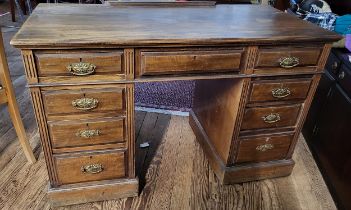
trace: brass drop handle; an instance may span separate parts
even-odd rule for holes
[[[97,174],[103,171],[104,169],[102,164],[88,164],[90,165],[86,165],[81,167],[81,171],[84,173],[95,174]]]
[[[345,72],[343,71],[341,72],[340,72],[338,76],[340,80],[341,79],[344,79],[345,75]]]
[[[97,99],[93,98],[80,98],[72,101],[72,106],[79,110],[83,110],[86,111],[91,110],[97,107],[99,102]]]
[[[83,76],[90,75],[94,73],[96,68],[96,65],[90,63],[84,62],[81,62],[77,63],[72,63],[70,64],[66,67],[69,72],[74,75],[79,76]]]
[[[284,68],[291,68],[295,67],[299,65],[299,58],[295,57],[282,57],[284,58],[280,58],[279,61],[281,67]]]
[[[336,61],[332,64],[331,68],[332,66],[332,70],[336,70],[338,67],[338,62]]]
[[[279,99],[287,97],[291,94],[291,92],[289,88],[278,88],[274,89],[270,92],[272,92],[272,96],[275,98],[279,98]]]
[[[264,152],[268,150],[270,150],[274,148],[274,145],[270,144],[262,144],[264,145],[260,145],[256,147],[256,150],[259,151]]]
[[[100,136],[101,132],[100,130],[80,130],[82,131],[78,131],[76,134],[77,137],[87,138],[91,138],[95,136]]]
[[[275,123],[279,121],[281,120],[279,119],[281,119],[279,114],[277,113],[272,113],[266,116],[263,116],[262,118],[265,123],[269,123],[270,124]]]

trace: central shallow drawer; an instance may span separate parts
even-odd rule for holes
[[[111,88],[97,89],[81,88],[83,89],[61,90],[43,91],[43,97],[45,109],[47,115],[60,114],[80,113],[111,112],[119,112],[125,109],[125,88]]]
[[[246,108],[243,119],[241,130],[262,129],[269,128],[286,127],[295,125],[301,109],[301,104],[294,104],[296,105],[280,106],[262,107]]]
[[[58,155],[54,156],[55,160],[56,168],[58,176],[58,181],[59,185],[92,181],[105,180],[126,177],[125,155],[125,151],[117,151],[113,150],[102,153],[77,153],[74,155]]]
[[[294,136],[292,132],[292,134],[288,134],[272,136],[254,137],[243,138],[240,140],[237,157],[236,159],[236,163],[251,162],[259,162],[277,160],[285,158],[287,154]]]
[[[54,148],[85,146],[101,144],[116,143],[125,141],[125,118],[121,117],[120,118],[116,118],[93,120],[69,121],[49,122],[49,127],[51,136],[52,146]]]
[[[251,92],[249,98],[249,103],[258,102],[276,101],[297,100],[304,100],[307,96],[311,83],[312,79],[292,79],[290,80],[268,80],[256,81],[252,82],[251,87]]]
[[[161,50],[142,49],[137,51],[137,75],[141,76],[144,75],[153,75],[178,73],[193,73],[216,72],[236,72],[240,71],[240,64],[243,53],[243,49],[218,49],[190,50],[170,49],[166,51]]]
[[[105,51],[96,51],[72,50],[70,51],[40,51],[35,53],[35,57],[37,65],[38,72],[38,76],[42,77],[57,76],[70,76],[74,77],[85,76],[84,80],[88,80],[91,78],[86,76],[91,75],[124,74],[123,65],[123,50]],[[78,64],[85,64],[85,66],[81,65]]]

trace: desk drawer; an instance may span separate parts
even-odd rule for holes
[[[55,76],[65,76],[80,77],[84,76],[84,80],[88,80],[92,78],[87,75],[96,75],[119,74],[123,74],[124,72],[122,63],[123,55],[123,50],[105,51],[79,51],[73,50],[71,51],[50,51],[36,52],[35,57],[37,65],[38,72],[38,76],[42,77]]]
[[[125,151],[117,151],[109,151],[102,153],[77,153],[74,155],[55,155],[55,161],[58,178],[59,185],[92,181],[105,180],[110,179],[121,178],[126,176],[126,168],[125,164],[126,162]]]
[[[137,53],[137,73],[139,76],[144,75],[152,75],[180,73],[192,73],[215,72],[239,72],[241,60],[243,53],[243,49],[222,49],[200,50],[182,50],[172,49],[167,51],[155,50],[139,50]]]
[[[268,73],[272,71],[274,72],[279,71],[287,72],[304,71],[316,71],[316,67],[318,64],[319,58],[321,54],[323,47],[291,47],[288,46],[284,47],[280,47],[264,48],[266,47],[259,48],[259,50],[255,65],[255,69],[259,69],[262,70],[255,73],[264,73],[264,72]]]
[[[125,141],[125,120],[124,116],[119,118],[114,118],[94,120],[68,121],[52,122],[51,124],[49,121],[49,127],[51,136],[52,146],[53,148],[74,147],[87,146],[101,144],[116,143]]]
[[[280,135],[264,137],[254,137],[241,139],[239,145],[238,152],[236,160],[236,163],[251,162],[260,162],[276,160],[283,159],[285,158],[288,152],[290,146],[293,139],[293,134],[286,134],[284,135]]]
[[[52,115],[76,113],[84,113],[107,112],[119,112],[125,109],[125,88],[113,88],[97,89],[81,88],[83,89],[61,90],[43,91],[43,100],[47,115]]]
[[[254,102],[280,101],[293,100],[304,100],[307,96],[312,79],[293,79],[291,80],[270,80],[256,81],[252,82],[251,87],[251,92],[249,98],[249,102],[253,103]]]
[[[241,130],[261,129],[270,128],[282,127],[295,126],[298,117],[301,109],[301,104],[296,104],[298,105],[280,106],[264,107],[246,108],[243,119]]]

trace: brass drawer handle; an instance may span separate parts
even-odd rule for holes
[[[92,74],[95,72],[96,66],[94,64],[82,62],[78,62],[80,63],[72,63],[66,67],[69,72],[74,75],[79,76],[84,76]]]
[[[97,99],[93,98],[79,98],[81,99],[76,99],[72,101],[72,106],[79,110],[89,110],[93,109],[97,107],[99,102]]]
[[[283,68],[292,68],[297,66],[298,64],[299,66],[299,58],[295,57],[282,57],[284,58],[280,58],[279,63],[280,61],[280,66]]]
[[[268,150],[270,150],[274,148],[274,145],[270,144],[262,144],[264,145],[260,145],[256,147],[256,150],[259,151],[264,152]]]
[[[271,124],[271,123],[275,123],[279,121],[281,120],[279,119],[281,119],[279,114],[277,113],[272,113],[266,116],[262,117],[264,121],[265,122]]]
[[[77,137],[87,138],[91,138],[95,136],[100,136],[101,132],[100,130],[81,130],[83,131],[78,131],[76,134]]]
[[[341,72],[340,73],[338,76],[340,80],[341,78],[341,80],[345,78],[345,72],[343,71]]]
[[[275,98],[284,98],[290,95],[291,93],[290,89],[288,88],[277,88],[275,89],[274,89],[270,92],[272,92],[272,96]]]
[[[334,70],[335,72],[335,69],[336,71],[339,65],[337,61],[336,61],[334,62],[333,63],[331,66],[333,71]]]
[[[103,164],[89,164],[91,165],[86,165],[81,167],[81,171],[84,173],[95,174],[102,172],[104,169],[102,165]]]

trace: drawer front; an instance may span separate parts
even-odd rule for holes
[[[299,67],[314,67],[313,70],[318,64],[319,58],[322,51],[322,47],[278,47],[276,48],[260,48],[258,54],[255,65],[255,69],[265,68],[268,71],[276,68],[287,71],[300,70]]]
[[[275,101],[298,100],[304,100],[307,96],[312,79],[297,79],[295,80],[282,80],[276,81],[272,80],[266,81],[256,81],[251,84],[251,91],[249,99],[249,102],[258,102]]]
[[[240,140],[236,162],[236,163],[251,162],[259,162],[277,160],[285,158],[288,152],[290,146],[293,139],[293,133],[288,135],[281,135],[266,137],[254,137],[242,139]]]
[[[247,108],[245,111],[243,120],[241,130],[262,129],[267,128],[286,127],[295,125],[301,108],[301,104],[296,105],[284,106],[267,107],[263,107]]]
[[[43,91],[43,100],[47,115],[61,114],[78,113],[106,112],[113,112],[120,111],[125,109],[125,88],[107,88],[105,89],[91,89],[69,90],[65,90]]]
[[[76,154],[75,156],[59,155],[55,156],[55,161],[58,178],[59,185],[92,181],[105,180],[126,177],[126,168],[125,151],[110,151],[103,153],[86,153]]]
[[[58,52],[39,52],[35,53],[35,57],[37,65],[38,73],[39,77],[56,76],[75,76],[73,77],[92,75],[121,74],[124,73],[122,63],[123,55],[123,51],[60,51]],[[85,77],[83,78],[89,80],[89,77]],[[84,66],[78,64],[86,64]]]
[[[207,50],[199,51],[195,50],[183,51],[179,50],[159,51],[151,51],[143,50],[139,51],[138,75],[151,75],[179,73],[192,73],[215,72],[235,72],[240,70],[240,66],[241,58],[243,53],[243,49],[239,49],[237,50]]]
[[[51,136],[52,146],[54,148],[73,147],[95,145],[99,144],[116,143],[125,141],[125,120],[122,116],[121,118],[116,118],[95,120],[69,121],[55,122],[49,123],[49,127]]]

